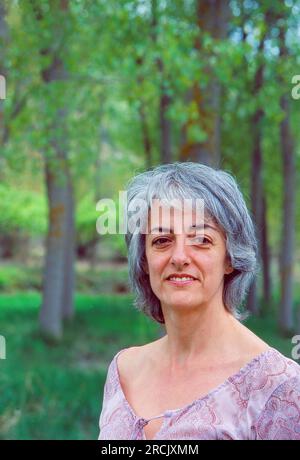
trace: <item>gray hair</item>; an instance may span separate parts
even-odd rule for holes
[[[164,164],[137,175],[129,182],[127,189],[127,218],[129,218],[130,210],[135,208],[134,203],[143,200],[147,203],[142,216],[145,225],[147,218],[153,199],[166,200],[194,198],[204,199],[205,212],[219,225],[226,235],[226,255],[229,259],[233,269],[232,273],[224,275],[223,301],[227,310],[240,320],[245,319],[248,315],[239,311],[239,310],[259,269],[258,262],[258,249],[255,226],[251,218],[242,194],[235,180],[231,174],[202,164],[191,162],[177,162],[170,164]],[[158,322],[164,324],[164,318],[159,299],[153,292],[150,283],[149,275],[144,270],[146,260],[145,245],[145,234],[128,232],[125,236],[128,252],[129,276],[130,286],[136,297],[133,305]]]

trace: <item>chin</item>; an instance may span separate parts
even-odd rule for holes
[[[185,292],[185,296],[183,293],[181,297],[181,295],[171,296],[168,298],[168,302],[165,303],[171,306],[170,307],[170,308],[175,309],[185,309],[194,307],[195,308],[201,304],[201,299],[197,298],[197,299],[191,297],[188,297]]]

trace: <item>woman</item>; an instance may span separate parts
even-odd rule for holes
[[[140,229],[136,232],[129,231],[126,236],[131,284],[136,296],[136,306],[165,327],[165,335],[152,343],[123,349],[116,354],[109,366],[105,384],[102,410],[100,416],[100,439],[186,440],[219,439],[300,439],[300,366],[267,344],[241,323],[242,315],[239,310],[257,270],[257,245],[254,228],[242,195],[233,177],[229,173],[196,163],[187,162],[164,165],[138,175],[128,185],[128,216],[130,220],[136,203],[147,203],[140,207]],[[192,199],[192,206],[167,206],[175,200],[182,203]],[[195,203],[204,202],[204,213]],[[169,208],[169,222],[164,213]]]

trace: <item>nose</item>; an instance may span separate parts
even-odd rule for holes
[[[177,239],[173,247],[171,257],[171,263],[178,269],[179,269],[184,266],[189,265],[191,261],[188,252],[188,247],[185,243],[185,238],[181,238],[183,239]]]

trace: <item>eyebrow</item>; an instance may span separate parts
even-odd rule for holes
[[[219,231],[214,227],[208,224],[200,224],[198,225],[194,225],[190,226],[190,229],[197,230],[205,228],[203,229],[205,229],[209,228],[219,233]],[[152,228],[151,233],[157,232],[157,230],[160,234],[162,232],[166,233],[170,233],[172,234],[175,232],[171,229],[161,227],[157,227],[153,229]]]

